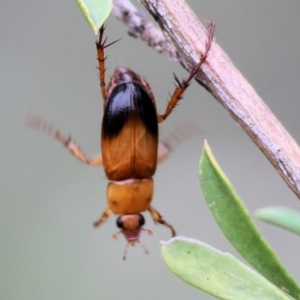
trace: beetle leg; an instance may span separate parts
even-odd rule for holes
[[[158,153],[157,162],[160,163],[166,159],[172,151],[173,151],[184,141],[191,138],[198,136],[204,132],[204,130],[196,124],[192,122],[187,122],[177,126],[164,138],[159,142],[158,149]]]
[[[72,141],[71,137],[66,138],[61,134],[59,130],[55,129],[49,124],[42,119],[38,117],[33,116],[29,116],[26,121],[27,125],[28,126],[33,129],[39,130],[49,135],[58,141],[62,144],[77,158],[81,161],[89,165],[95,166],[102,165],[102,157],[101,153],[91,159],[88,159],[78,145],[77,145]]]
[[[110,215],[111,213],[112,215],[112,211],[108,208],[107,207],[105,211],[104,211],[99,219],[99,220],[96,221],[92,224],[96,227],[98,227],[107,220]]]
[[[115,41],[107,45],[106,44],[107,38],[103,38],[105,27],[103,24],[99,31],[99,39],[96,43],[97,55],[97,59],[99,64],[98,68],[100,72],[99,76],[100,78],[100,83],[103,100],[106,100],[107,94],[105,80],[105,70],[106,72],[105,62],[106,58],[104,54],[104,49],[110,46],[118,41],[118,40]]]
[[[159,163],[166,159],[173,149],[169,148],[164,142],[160,142],[158,146],[158,151],[157,162]]]
[[[176,234],[176,232],[172,225],[166,222],[157,210],[151,206],[149,206],[148,211],[149,211],[152,218],[155,223],[159,223],[166,226],[170,228],[172,236],[173,238]]]
[[[201,65],[205,62],[206,59],[212,43],[214,32],[215,27],[215,23],[213,21],[210,26],[211,26],[210,33],[209,31],[208,39],[204,53],[201,57],[199,62],[196,66],[192,68],[192,70],[189,76],[186,80],[182,80],[181,83],[175,74],[174,73],[174,78],[176,82],[175,87],[176,85],[176,87],[169,101],[164,114],[157,114],[158,123],[163,122],[171,113],[179,101],[182,97],[183,94],[189,85],[192,79],[193,79],[200,69]]]

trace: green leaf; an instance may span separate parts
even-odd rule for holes
[[[167,242],[161,242],[161,252],[164,260],[171,271],[185,282],[211,295],[220,299],[242,299],[246,300],[261,299],[271,300],[280,299],[290,299],[260,274],[254,271],[230,254],[222,252],[197,240],[181,237],[176,237]]]
[[[112,9],[112,0],[76,0],[77,3],[82,13],[91,27],[92,27],[93,31],[97,34],[100,28],[104,23],[110,14]]]
[[[296,234],[300,235],[300,213],[291,209],[283,207],[269,207],[261,209],[260,209],[256,212],[256,216],[263,221],[274,225],[283,228]]]
[[[295,298],[300,300],[300,288],[290,274],[283,265],[272,249],[262,236],[251,219],[249,213],[226,176],[221,169],[214,157],[206,141],[204,147],[200,160],[199,171],[200,181],[203,193],[209,207],[217,223],[224,234],[229,241],[244,258],[259,272],[278,287]]]

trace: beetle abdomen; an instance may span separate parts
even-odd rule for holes
[[[158,132],[157,117],[155,105],[147,93],[139,83],[133,82],[126,82],[117,85],[112,91],[106,103],[102,125],[102,153],[104,170],[109,180],[122,180],[130,178],[147,178],[152,177],[156,169],[158,140]]]

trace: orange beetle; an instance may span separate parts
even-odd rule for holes
[[[157,114],[154,96],[148,83],[140,76],[128,68],[117,67],[106,89],[105,80],[105,62],[104,49],[113,44],[105,45],[106,38],[103,42],[104,27],[100,28],[99,39],[96,43],[99,65],[101,90],[104,101],[104,113],[102,122],[101,141],[101,153],[92,159],[88,159],[79,147],[69,138],[65,138],[59,131],[54,129],[40,118],[29,116],[28,125],[33,128],[46,132],[64,145],[73,155],[86,164],[93,166],[103,165],[107,177],[109,181],[107,188],[107,208],[102,214],[99,220],[95,222],[94,226],[98,227],[113,213],[118,215],[116,224],[128,242],[123,257],[125,259],[127,248],[129,244],[133,246],[136,242],[140,243],[139,236],[145,222],[142,212],[148,210],[154,222],[162,224],[170,228],[172,236],[176,235],[173,226],[166,222],[157,210],[151,206],[153,191],[153,178],[156,168],[157,162],[163,160],[172,149],[165,144],[159,144],[158,137],[158,124],[168,117],[205,60],[212,42],[215,24],[212,22],[206,48],[199,63],[194,67],[187,80],[179,81],[174,74],[177,86],[168,104],[164,114]],[[145,230],[150,234],[151,230]]]

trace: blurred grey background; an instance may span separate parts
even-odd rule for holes
[[[212,298],[185,284],[168,271],[160,256],[159,241],[170,237],[170,232],[162,226],[155,226],[147,213],[147,228],[154,230],[154,236],[142,235],[141,239],[151,253],[146,256],[140,246],[130,247],[126,263],[121,260],[125,244],[122,236],[116,242],[110,237],[117,231],[114,215],[101,229],[95,230],[92,225],[106,206],[105,194],[107,182],[102,169],[89,167],[77,161],[59,144],[45,135],[25,128],[25,118],[30,113],[43,117],[64,133],[71,134],[89,157],[99,151],[99,133],[102,114],[102,104],[96,66],[95,36],[80,13],[75,1],[29,1],[3,1],[0,12],[0,133],[1,141],[0,192],[0,299],[133,299],[210,299]],[[163,136],[183,121],[193,121],[203,128],[202,135],[183,144],[159,167],[155,176],[155,193],[153,204],[181,235],[197,238],[221,250],[237,254],[218,229],[204,201],[198,181],[197,166],[204,138],[208,139],[213,152],[252,214],[259,208],[271,205],[285,205],[299,210],[299,201],[256,147],[229,115],[203,88],[193,82],[179,106],[161,128]],[[299,99],[300,49],[300,3],[295,1],[210,1],[188,0],[200,19],[213,19],[217,24],[215,36],[217,41],[295,139],[300,142],[299,121],[300,103]],[[146,77],[150,83],[156,96],[159,112],[164,110],[169,95],[174,89],[173,71],[180,78],[188,75],[180,66],[155,52],[140,41],[127,36],[125,27],[111,15],[106,32],[110,41],[123,37],[122,40],[108,49],[107,74],[111,74],[116,66],[127,66]],[[300,242],[299,237],[256,221],[263,234],[296,279],[300,280],[299,256]]]

